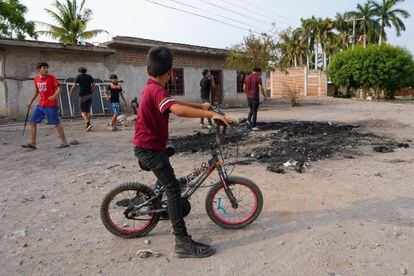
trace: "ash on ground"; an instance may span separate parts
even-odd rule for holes
[[[252,131],[244,124],[229,128],[226,140],[222,147],[223,156],[230,161],[228,164],[234,163],[236,159],[237,147],[239,152],[237,164],[242,165],[247,165],[257,162],[268,165],[268,170],[283,173],[283,164],[291,164],[299,172],[303,172],[303,168],[308,162],[332,158],[348,158],[352,159],[361,154],[364,147],[369,147],[378,152],[391,152],[397,148],[407,148],[408,144],[398,142],[392,139],[365,132],[356,125],[317,122],[299,121],[297,122],[282,122],[262,123],[258,124],[260,131]],[[178,153],[210,152],[211,145],[215,140],[215,133],[208,134],[197,131],[195,134],[171,139],[171,144]]]

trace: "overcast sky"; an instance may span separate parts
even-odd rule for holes
[[[244,35],[248,34],[248,28],[261,32],[269,30],[272,21],[276,23],[278,28],[284,28],[288,26],[297,27],[301,17],[306,18],[313,15],[319,17],[333,17],[336,13],[354,9],[358,3],[362,3],[365,1],[350,0],[245,0],[111,0],[86,0],[86,6],[93,10],[93,19],[88,28],[93,29],[97,28],[107,30],[110,34],[100,35],[91,42],[101,42],[109,40],[113,36],[119,35],[206,46],[224,48],[241,42]],[[398,6],[409,11],[413,16],[405,21],[407,29],[400,37],[396,37],[394,30],[388,29],[389,41],[393,44],[404,46],[414,53],[414,0],[408,0]],[[28,19],[43,22],[54,23],[43,8],[50,8],[54,0],[21,0],[29,8]],[[231,26],[157,5],[154,2],[195,13],[234,25]],[[182,5],[180,2],[194,7]]]

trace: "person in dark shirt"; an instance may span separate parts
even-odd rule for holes
[[[91,121],[90,111],[92,104],[92,93],[95,89],[96,86],[93,77],[87,73],[87,69],[85,67],[81,67],[77,70],[80,74],[75,78],[75,82],[70,91],[70,98],[73,92],[78,85],[80,87],[79,98],[81,114],[86,124],[85,130],[88,131],[92,128]]]
[[[259,130],[256,125],[257,119],[257,112],[259,107],[260,101],[259,92],[261,92],[266,101],[266,96],[262,85],[261,72],[261,68],[255,67],[252,73],[246,77],[243,86],[243,91],[246,93],[249,107],[250,109],[247,121],[251,126],[253,131]]]
[[[113,115],[110,123],[112,132],[116,130],[116,124],[117,118],[121,113],[122,111],[119,98],[121,97],[126,108],[127,104],[123,94],[123,90],[121,85],[118,82],[118,77],[116,74],[112,74],[110,77],[111,84],[109,85],[108,86],[104,93],[107,99],[111,104],[113,111]],[[110,94],[107,93],[110,92]]]
[[[214,79],[209,70],[208,69],[204,69],[202,73],[203,78],[200,81],[200,95],[202,100],[202,104],[206,102],[211,103],[211,88],[215,87]],[[204,124],[204,118],[200,118],[200,125],[203,129],[205,127]],[[208,128],[212,128],[212,123],[211,118],[208,118],[208,124],[209,122]]]

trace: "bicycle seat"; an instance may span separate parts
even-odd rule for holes
[[[175,153],[175,149],[172,147],[167,147],[164,153],[169,157],[173,156]],[[143,164],[141,163],[143,162],[138,161],[138,163],[141,169],[145,171],[151,171],[151,169]]]

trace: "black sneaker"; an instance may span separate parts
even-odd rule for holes
[[[179,258],[203,258],[208,257],[214,254],[215,250],[213,246],[203,244],[192,240],[191,236],[187,236],[182,240],[176,240],[175,249],[175,256]]]
[[[88,122],[85,129],[86,131],[90,131],[92,127],[93,126],[89,123],[91,122]]]

